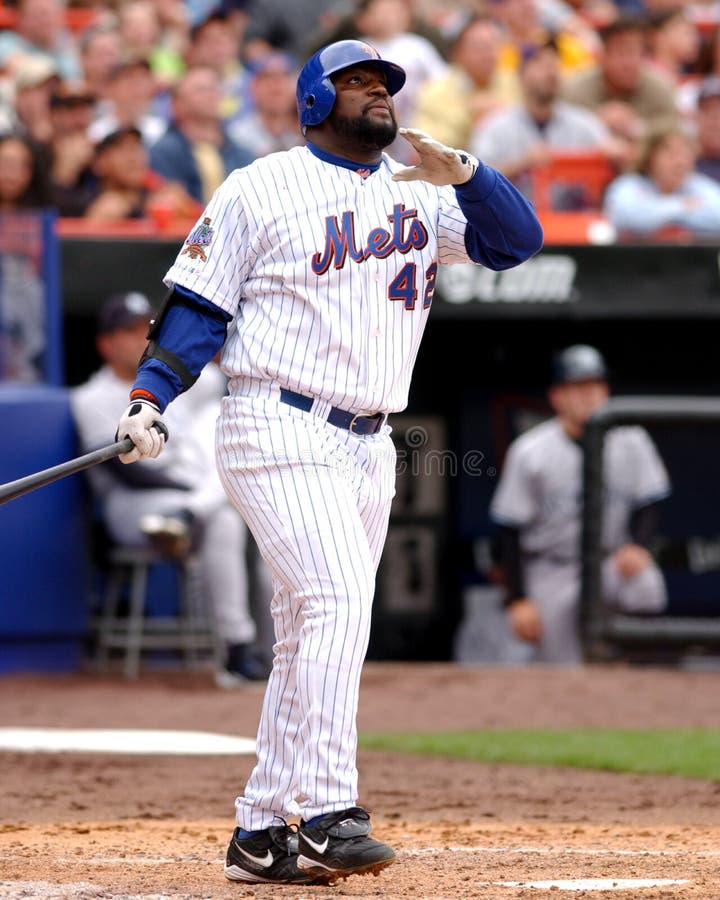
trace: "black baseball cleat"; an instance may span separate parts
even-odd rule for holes
[[[229,880],[248,883],[289,884],[310,884],[315,880],[311,874],[299,871],[297,865],[297,825],[283,825],[269,827],[246,838],[240,837],[240,829],[235,829],[227,851],[224,873]]]
[[[369,814],[362,807],[353,807],[342,811],[327,814],[312,820],[311,824],[301,821],[298,836],[298,853],[297,866],[300,871],[315,877],[318,883],[324,880],[328,883],[355,874],[377,874],[395,860],[396,856],[391,847],[370,837],[371,826]]]

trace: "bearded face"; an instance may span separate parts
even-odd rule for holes
[[[398,128],[394,113],[394,105],[386,85],[386,76],[381,67],[369,63],[356,65],[341,71],[333,80],[336,93],[335,103],[328,119],[330,126],[343,143],[353,144],[368,150],[382,149],[392,143],[397,135]]]
[[[332,124],[338,136],[346,140],[354,142],[367,149],[382,149],[390,145],[396,139],[398,128],[392,109],[389,109],[390,116],[388,120],[379,120],[365,112],[353,117],[336,114],[332,119]]]

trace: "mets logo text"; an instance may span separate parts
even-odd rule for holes
[[[321,275],[328,271],[331,265],[336,269],[342,268],[348,256],[354,261],[360,263],[372,256],[380,259],[388,257],[394,252],[405,254],[414,249],[421,249],[428,243],[428,231],[417,217],[417,209],[406,209],[403,204],[396,204],[391,214],[387,216],[390,228],[377,227],[370,231],[363,245],[359,247],[355,227],[354,214],[350,211],[343,212],[339,222],[336,216],[328,216],[325,221],[325,245],[322,251],[316,252],[311,259],[311,268],[314,274]]]

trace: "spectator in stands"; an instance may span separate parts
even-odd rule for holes
[[[281,49],[298,59],[305,59],[321,46],[327,43],[348,37],[359,37],[351,22],[354,10],[354,0],[343,2],[335,0],[256,0],[238,1],[248,9],[249,16],[245,34],[245,57],[261,55],[271,49]]]
[[[693,139],[679,128],[651,138],[641,159],[638,172],[621,174],[609,185],[605,197],[604,211],[606,216],[621,236],[637,235],[663,236],[662,229],[670,236],[683,236],[720,235],[720,185],[710,177],[694,170],[696,161]]]
[[[17,16],[14,28],[0,32],[0,67],[10,66],[14,59],[22,57],[39,57],[52,64],[59,75],[63,78],[79,78],[82,74],[75,44],[64,23],[64,3],[60,0],[19,0],[17,7]]]
[[[245,551],[248,533],[245,524],[228,499],[217,474],[214,459],[214,427],[226,381],[217,365],[209,364],[194,386],[179,399],[166,423],[173,436],[162,458],[127,467],[114,460],[90,472],[90,483],[100,506],[100,514],[112,541],[131,546],[155,545],[181,556],[193,549],[197,551],[209,605],[226,652],[216,680],[219,686],[233,686],[245,680],[265,680],[268,671],[255,652],[256,626],[249,612]],[[107,443],[108,435],[113,433],[117,416],[126,404],[138,360],[147,343],[147,329],[153,312],[146,296],[135,292],[110,296],[101,307],[95,344],[104,365],[86,382],[72,390],[71,403],[83,450],[89,452]]]
[[[648,20],[648,41],[649,59],[651,67],[660,77],[665,77],[671,90],[675,90],[690,74],[698,59],[700,48],[700,33],[684,7],[657,10],[651,13]]]
[[[186,0],[185,4],[187,8],[187,12],[189,23],[191,29],[206,19],[218,6],[216,0]]]
[[[50,101],[50,122],[52,130],[48,146],[53,203],[62,217],[81,217],[98,191],[98,180],[93,170],[94,148],[88,132],[97,100],[85,82],[62,82],[54,88]]]
[[[166,133],[151,149],[151,165],[156,172],[183,185],[188,194],[203,204],[208,202],[212,194],[230,172],[251,162],[254,157],[230,138],[220,114],[221,95],[219,78],[215,70],[207,67],[194,67],[187,71],[173,90],[173,117]]]
[[[449,41],[455,26],[456,17],[464,19],[474,11],[474,6],[484,6],[476,3],[451,4],[451,10],[442,11],[435,0],[431,0],[428,4],[414,0],[409,0],[411,19],[409,31],[423,37],[433,45],[444,60],[448,58]],[[315,33],[309,39],[304,41],[306,55],[310,55],[320,47],[336,40],[349,39],[357,39],[361,36],[356,23],[359,0],[340,0],[320,15]]]
[[[503,71],[498,67],[500,35],[498,23],[490,17],[476,15],[464,20],[449,47],[449,67],[442,76],[428,79],[419,89],[415,106],[413,126],[432,135],[437,140],[451,147],[468,147],[473,130],[488,114],[518,101],[521,95],[519,80],[515,72]]]
[[[384,59],[402,59],[407,78],[402,91],[394,98],[396,119],[401,123],[411,122],[415,114],[418,93],[428,80],[442,77],[447,71],[447,62],[430,39],[413,30],[414,22],[412,0],[356,0],[354,23],[360,38],[374,45]],[[417,162],[416,154],[405,139],[397,138],[386,151],[396,159],[409,163]]]
[[[297,76],[296,65],[293,59],[281,51],[273,51],[248,63],[249,92],[252,103],[251,108],[228,124],[228,133],[238,146],[245,149],[252,158],[260,157],[272,152],[289,149],[304,142],[298,126],[295,88]]]
[[[80,60],[83,73],[83,78],[88,87],[99,100],[106,100],[106,89],[115,70],[122,61],[123,53],[123,47],[121,38],[117,28],[111,25],[104,25],[89,28],[80,36],[79,45]]]
[[[508,620],[512,633],[532,647],[532,661],[557,664],[574,664],[582,661],[578,616],[581,572],[582,439],[589,417],[606,403],[610,392],[605,360],[593,346],[575,345],[564,350],[555,358],[548,398],[556,416],[533,427],[514,440],[506,454],[497,488],[491,502],[490,515],[499,528],[498,541],[504,576]],[[624,612],[660,612],[667,603],[665,581],[648,548],[656,529],[658,505],[669,493],[668,475],[646,430],[626,427],[612,429],[606,437],[603,463],[605,483],[602,582],[605,603]]]
[[[150,168],[148,154],[138,129],[131,126],[119,129],[103,138],[95,148],[93,170],[99,181],[98,193],[87,207],[84,214],[84,218],[108,221],[150,217],[155,209],[164,209],[168,218],[189,219],[197,217],[202,208],[185,190],[181,184],[164,179]]]
[[[43,208],[51,206],[51,195],[43,160],[35,145],[23,135],[10,133],[0,136],[0,212],[17,212],[22,210]]]
[[[695,170],[702,173],[720,183],[720,76],[712,76],[705,80],[698,94],[696,120],[696,145],[697,154],[695,164]]]
[[[646,26],[643,19],[627,14],[601,28],[602,50],[598,63],[589,69],[568,77],[562,86],[561,95],[564,100],[587,107],[600,117],[616,139],[624,145],[624,167],[631,167],[637,159],[639,148],[648,135],[674,128],[679,123],[679,113],[672,91],[665,80],[647,69],[646,44]]]
[[[3,246],[0,255],[0,380],[37,381],[42,379],[44,353],[48,338],[45,320],[45,288],[36,258],[38,234],[28,242],[28,235],[34,235],[34,226],[20,227],[10,219],[4,225]],[[44,155],[34,143],[24,135],[9,133],[0,136],[0,215],[35,212],[51,207],[51,200]]]
[[[251,18],[249,8],[252,3],[247,0],[222,0],[213,7],[225,17],[234,35],[237,45],[241,50],[241,55],[245,58],[253,58],[256,54],[250,53],[246,55],[247,46],[245,38]],[[278,49],[273,45],[273,49]]]
[[[207,17],[195,25],[191,30],[189,46],[186,55],[187,68],[208,67],[214,69],[220,80],[221,96],[220,115],[225,120],[229,120],[249,110],[246,75],[241,53],[242,34],[238,32],[230,13],[221,6],[212,11]]]
[[[125,57],[146,60],[157,85],[165,89],[176,81],[184,69],[183,57],[188,45],[189,25],[184,4],[178,0],[164,0],[157,2],[150,0],[127,0],[118,6],[118,27]]]
[[[182,58],[187,50],[191,25],[191,18],[187,3],[183,0],[153,0],[153,4],[156,10],[159,19],[160,33],[159,43],[164,52],[171,52],[173,56],[177,55],[180,60],[181,68],[175,74],[179,75],[183,69]]]
[[[8,216],[3,227],[3,243],[0,255],[0,380],[35,382],[42,380],[47,342],[45,285],[36,258],[39,234],[31,222],[25,228],[12,221],[12,214],[36,212],[50,205],[43,161],[33,144],[24,136],[10,133],[0,136],[0,215]],[[34,235],[30,242],[27,235]]]
[[[715,27],[708,33],[703,33],[697,60],[692,72],[683,79],[682,83],[675,88],[675,97],[680,113],[691,131],[694,127],[694,120],[697,109],[698,95],[704,80],[712,76],[720,76],[720,27]]]
[[[146,146],[150,146],[166,131],[167,121],[153,109],[158,87],[147,60],[140,58],[127,58],[117,64],[110,73],[98,117],[90,128],[90,136],[93,141],[98,141],[119,128],[135,127],[139,130]]]
[[[596,29],[612,20],[618,15],[618,5],[612,0],[564,0],[538,0],[539,17],[543,26],[552,35],[564,32],[574,36],[580,41],[584,48],[594,56],[600,49],[600,41]]]
[[[34,58],[26,57],[15,61],[10,70],[13,81],[13,105],[8,116],[10,129],[23,134],[39,145],[46,143],[51,137],[50,112],[50,97],[59,79],[56,68],[49,60],[40,57]]]
[[[548,164],[555,150],[600,150],[612,154],[613,144],[606,126],[590,110],[558,99],[560,80],[560,67],[557,48],[553,40],[538,46],[529,46],[524,49],[520,75],[523,98],[521,102],[487,116],[474,131],[468,149],[479,158],[501,171],[532,200],[532,169]],[[558,208],[576,208],[585,204],[575,188],[571,195],[557,201]]]
[[[541,44],[553,38],[557,45],[562,70],[564,74],[589,66],[594,59],[596,38],[594,32],[587,39],[568,30],[561,25],[557,31],[551,32],[543,22],[541,0],[490,0],[487,7],[488,12],[500,25],[502,32],[499,64],[501,71],[517,72],[521,65],[523,47]]]

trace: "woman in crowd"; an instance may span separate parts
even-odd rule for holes
[[[676,237],[680,232],[695,236],[720,233],[720,185],[711,178],[694,170],[696,155],[694,140],[679,128],[656,135],[649,140],[637,171],[620,175],[611,183],[606,192],[604,208],[605,214],[620,234],[656,236],[661,229]]]
[[[11,133],[0,136],[0,212],[13,212],[25,209],[35,209],[50,206],[50,194],[48,182],[45,173],[45,168],[35,147],[28,139],[20,135]]]

